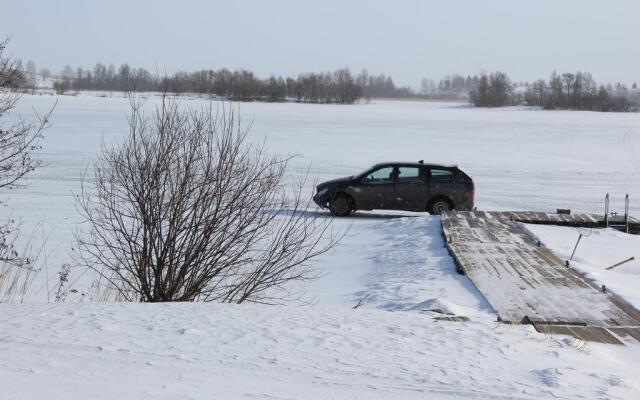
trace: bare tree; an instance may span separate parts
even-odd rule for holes
[[[470,93],[470,100],[475,106],[482,107],[501,107],[509,104],[513,90],[513,86],[507,74],[497,71],[487,75],[482,73],[478,83]]]
[[[45,81],[51,76],[51,72],[49,69],[45,68],[42,68],[39,73],[42,77],[43,81]]]
[[[174,100],[164,99],[151,119],[144,115],[141,102],[131,101],[130,135],[121,147],[105,147],[101,156],[93,166],[94,180],[84,180],[82,191],[78,198],[78,209],[86,220],[86,229],[77,233],[78,261],[96,271],[127,300],[149,302],[174,301],[202,301],[274,303],[288,298],[287,282],[311,278],[309,261],[333,247],[339,238],[330,229],[331,220],[308,212],[309,199],[303,196],[303,182],[292,191],[286,183],[287,159],[266,156],[263,146],[248,144],[247,137],[250,128],[243,128],[234,110],[213,110],[211,106],[197,110],[181,110]]]
[[[73,69],[70,65],[66,65],[60,73],[60,77],[62,78],[71,79],[69,80],[74,79],[76,78],[76,74]]]
[[[0,124],[0,189],[14,188],[23,177],[34,170],[39,164],[39,160],[33,157],[33,152],[39,149],[39,141],[42,137],[43,130],[47,127],[51,110],[46,116],[38,116],[38,122],[34,124],[20,120],[10,125]],[[10,90],[12,78],[17,72],[15,62],[10,58],[4,58],[3,54],[7,41],[0,42],[0,119],[15,107],[21,95]]]
[[[27,61],[27,65],[25,71],[31,75],[33,78],[37,73],[37,72],[35,64],[32,60]]]
[[[14,109],[20,98],[20,94],[9,90],[14,85],[16,76],[20,74],[18,63],[10,57],[5,57],[4,53],[8,40],[0,42],[0,190],[3,194],[7,189],[14,189],[20,186],[22,179],[40,165],[40,161],[34,157],[34,152],[40,148],[39,142],[42,137],[42,132],[49,124],[49,118],[53,109],[43,116],[36,115],[38,122],[30,123],[18,118],[15,122],[7,124],[3,122],[5,115]],[[24,286],[28,280],[22,272],[26,271],[26,277],[31,274],[32,258],[24,252],[19,252],[16,248],[16,243],[18,232],[15,220],[10,217],[0,223],[0,297],[0,301],[6,300],[6,294],[24,290]],[[5,200],[0,198],[0,206],[6,206]],[[21,285],[23,289],[15,289]]]

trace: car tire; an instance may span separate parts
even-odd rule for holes
[[[454,209],[453,205],[448,199],[444,198],[438,198],[431,201],[428,207],[428,212],[432,215],[440,215],[447,211]]]
[[[353,205],[351,199],[347,196],[338,194],[334,196],[330,201],[329,207],[331,214],[342,217],[347,216],[353,211]]]

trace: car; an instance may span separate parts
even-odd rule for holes
[[[322,208],[327,208],[334,216],[346,216],[357,210],[368,210],[379,209],[384,210],[427,211],[432,214],[441,214],[449,210],[472,210],[474,206],[474,182],[468,175],[456,166],[448,166],[436,164],[426,164],[422,160],[417,162],[389,162],[377,164],[359,174],[343,178],[327,181],[317,185],[317,191],[313,198],[314,202]]]

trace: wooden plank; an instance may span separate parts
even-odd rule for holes
[[[539,212],[534,212],[520,211],[518,212],[495,212],[491,213],[499,218],[507,220],[533,224],[542,224],[546,225],[551,224],[563,226],[594,228],[606,226],[604,215],[598,214],[559,214]],[[640,232],[640,219],[629,215],[629,226],[631,232]],[[624,215],[616,215],[609,218],[610,225],[624,225]],[[476,212],[475,215],[481,215],[480,212]]]
[[[599,327],[580,326],[568,325],[560,325],[540,324],[534,323],[533,325],[538,332],[550,335],[564,335],[587,341],[611,344],[623,345],[624,343],[617,338],[606,329]]]
[[[449,250],[460,270],[464,272],[492,306],[501,321],[511,323],[530,321],[545,325],[552,324],[555,328],[540,328],[552,332],[560,332],[584,339],[606,343],[621,343],[608,329],[624,327],[633,330],[634,334],[640,333],[640,313],[614,296],[602,293],[597,286],[573,269],[566,267],[564,261],[544,247],[539,246],[517,220],[534,221],[545,223],[574,224],[592,224],[593,218],[582,215],[563,215],[528,212],[457,212],[447,212],[443,217],[443,232]],[[585,325],[576,329],[575,324]]]
[[[640,342],[640,328],[636,327],[630,327],[628,328],[624,328],[624,331],[635,339]]]

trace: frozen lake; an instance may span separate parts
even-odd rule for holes
[[[359,172],[370,165],[381,161],[414,160],[459,165],[476,180],[477,204],[479,208],[552,210],[558,207],[594,212],[601,211],[604,193],[611,192],[614,208],[621,208],[624,194],[631,193],[633,211],[640,212],[640,114],[563,111],[548,111],[525,108],[477,109],[463,104],[393,101],[374,101],[369,104],[352,105],[321,105],[282,103],[241,103],[239,107],[244,121],[253,123],[252,135],[257,140],[265,139],[269,151],[283,155],[299,154],[293,167],[312,166],[312,171],[320,180]],[[77,188],[77,180],[99,150],[102,137],[107,141],[126,137],[129,100],[121,98],[79,97],[61,96],[53,118],[53,126],[45,134],[41,156],[46,165],[31,177],[31,188],[19,196],[27,198],[46,190],[51,203],[59,203],[58,196],[67,197]],[[55,101],[52,96],[24,96],[17,111],[28,118],[31,108],[43,111]],[[200,100],[182,100],[184,105],[199,106]],[[153,97],[148,103],[149,108],[158,102]]]
[[[266,141],[268,151],[281,155],[299,155],[291,165],[294,169],[311,166],[312,175],[319,180],[354,174],[379,161],[414,160],[459,165],[476,181],[476,205],[481,209],[553,211],[557,208],[570,208],[577,211],[602,212],[604,193],[612,193],[612,209],[622,213],[624,193],[630,193],[632,214],[640,215],[640,114],[563,111],[548,111],[526,108],[476,109],[464,104],[375,100],[369,104],[350,105],[323,105],[280,103],[239,103],[243,122],[253,122],[252,139]],[[67,260],[77,216],[73,197],[79,190],[80,178],[100,149],[101,143],[119,140],[127,136],[128,100],[120,97],[60,96],[52,120],[52,127],[46,131],[41,155],[44,165],[28,179],[28,188],[10,192],[10,206],[6,210],[23,219],[25,233],[32,232],[34,243],[47,236],[47,252],[49,265],[59,265]],[[43,112],[54,103],[57,97],[25,95],[16,112],[27,118],[32,117],[33,109]],[[184,99],[182,104],[199,107],[206,101]],[[159,100],[152,97],[146,104],[150,111]],[[32,228],[41,222],[44,227]]]

